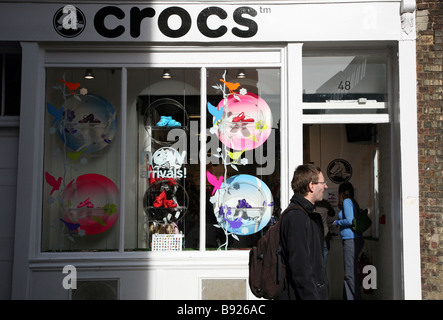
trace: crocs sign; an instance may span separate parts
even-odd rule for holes
[[[131,8],[112,6],[107,6],[99,9],[94,14],[93,26],[96,32],[103,37],[111,39],[129,36],[134,39],[154,33],[158,30],[163,35],[169,38],[182,38],[191,32],[191,28],[195,25],[202,36],[214,39],[219,38],[230,33],[236,37],[241,38],[250,38],[256,35],[258,30],[257,22],[252,19],[257,16],[257,11],[253,8],[245,6],[236,8],[231,13],[220,7],[207,7],[197,12],[191,12],[181,7],[176,6],[159,9],[152,7],[129,7]],[[71,21],[75,22],[77,18],[77,14],[82,14],[79,9],[71,5],[69,5],[57,11],[57,18],[58,24],[54,25],[58,33],[63,35],[64,31],[70,31],[71,35],[73,30]],[[232,25],[231,29],[228,25]]]

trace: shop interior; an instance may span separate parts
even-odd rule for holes
[[[391,288],[389,284],[393,279],[394,250],[390,232],[394,218],[391,214],[391,189],[386,186],[391,186],[390,141],[389,124],[324,124],[320,125],[304,125],[304,161],[320,166],[328,184],[324,199],[330,203],[335,212],[334,216],[328,217],[327,221],[331,223],[338,218],[338,188],[341,183],[348,181],[354,186],[356,200],[361,208],[367,208],[372,221],[371,228],[364,233],[365,244],[359,258],[359,269],[361,280],[370,273],[363,273],[364,265],[375,265],[377,272],[378,290],[363,290],[363,298],[373,299],[375,295],[383,294],[389,296]],[[331,299],[341,299],[343,272],[343,259],[342,244],[338,227],[329,226],[330,236],[329,238],[330,248],[327,256],[328,275],[331,287],[330,294]]]

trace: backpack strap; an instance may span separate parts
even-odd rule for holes
[[[281,213],[279,219],[281,219],[286,212],[287,214],[287,212],[292,210],[298,207],[300,207],[299,205],[292,202],[290,202],[290,203],[286,209]]]

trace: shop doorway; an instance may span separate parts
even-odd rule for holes
[[[400,253],[395,244],[399,234],[394,230],[395,218],[390,212],[393,192],[391,185],[390,128],[389,124],[305,124],[303,128],[303,163],[313,163],[321,168],[328,184],[328,188],[325,193],[325,198],[335,210],[335,216],[328,218],[331,222],[336,219],[339,211],[338,204],[338,188],[341,183],[348,181],[353,184],[355,191],[355,197],[361,208],[368,208],[369,214],[373,222],[371,228],[364,233],[365,244],[360,256],[360,275],[362,280],[365,276],[369,276],[377,282],[371,284],[371,288],[362,290],[362,299],[392,299],[395,285],[395,277],[401,273],[395,266]],[[343,265],[342,242],[337,227],[330,227],[330,248],[327,259],[328,273],[330,285],[330,299],[342,299],[343,273]],[[362,273],[364,265],[374,265],[377,274]]]

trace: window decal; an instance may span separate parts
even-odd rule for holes
[[[117,130],[117,115],[112,105],[103,97],[90,93],[77,82],[66,81],[64,74],[57,84],[51,87],[62,94],[61,106],[56,103],[46,102],[46,110],[50,116],[47,128],[49,136],[57,135],[63,144],[61,148],[58,141],[48,154],[53,161],[45,171],[45,188],[50,189],[49,196],[45,201],[52,216],[50,226],[52,230],[58,230],[60,238],[58,248],[65,249],[65,238],[74,243],[78,237],[102,233],[111,228],[119,218],[119,190],[115,183],[107,177],[97,173],[80,174],[84,169],[93,168],[94,163],[102,154],[97,152],[107,147],[111,142]],[[87,156],[93,153],[92,163],[89,163]],[[79,165],[83,167],[80,171]]]
[[[118,202],[119,204],[119,190],[113,181],[102,175],[96,174],[86,174],[78,177],[69,183],[63,193],[62,199],[63,215],[62,221],[66,224],[69,223],[78,225],[79,229],[77,230],[80,234],[89,235],[97,234],[105,231],[112,227],[119,217]]]
[[[216,107],[208,102],[207,105],[208,111],[213,117],[213,126],[209,129],[209,133],[216,134],[225,148],[217,148],[217,153],[212,155],[221,159],[224,169],[224,175],[218,177],[207,170],[207,180],[213,186],[212,195],[209,200],[213,205],[214,214],[218,223],[213,225],[224,230],[227,241],[218,248],[228,248],[228,235],[239,241],[238,235],[250,235],[260,231],[269,223],[273,212],[274,203],[270,189],[260,178],[247,174],[239,174],[227,178],[227,167],[229,166],[236,171],[240,171],[238,165],[244,165],[248,164],[248,158],[241,158],[245,151],[254,149],[266,142],[271,132],[272,114],[266,102],[257,95],[248,92],[238,83],[229,82],[225,80],[226,70],[219,83],[212,87],[219,90],[223,93],[223,98]]]

